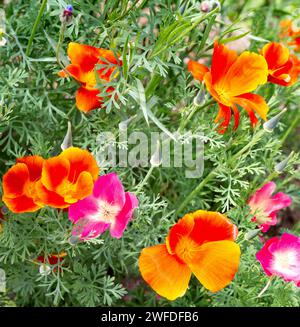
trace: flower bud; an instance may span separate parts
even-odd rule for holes
[[[275,171],[278,173],[282,173],[288,164],[290,160],[293,156],[294,155],[294,151],[292,151],[289,156],[282,161],[275,165]]]
[[[245,239],[248,241],[252,239],[258,235],[261,231],[261,229],[253,229],[255,230],[251,230],[245,234]]]
[[[205,92],[203,88],[201,88],[195,97],[193,101],[194,105],[197,106],[201,106],[203,103],[205,99]]]
[[[130,122],[137,116],[135,115],[131,117],[130,118],[119,123],[119,129],[122,131],[126,131]]]
[[[69,238],[69,242],[71,245],[75,245],[79,243],[80,241],[80,237],[75,235],[73,235]]]
[[[278,124],[280,120],[282,115],[288,110],[285,107],[280,113],[273,117],[269,120],[264,123],[263,126],[264,130],[271,133],[275,129]]]
[[[72,21],[73,13],[73,6],[71,5],[67,5],[65,9],[62,13],[60,19],[62,23],[64,23],[68,24]]]
[[[61,148],[63,151],[71,147],[72,147],[72,127],[70,122],[68,122],[68,127],[67,132],[63,141],[61,145]]]
[[[221,6],[219,1],[213,0],[204,0],[206,1],[202,1],[200,5],[200,10],[205,13],[211,12],[211,11],[217,7],[218,7],[220,11],[221,7]]]

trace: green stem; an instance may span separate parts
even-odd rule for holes
[[[45,10],[47,2],[47,0],[43,0],[42,4],[41,5],[40,9],[38,13],[38,15],[33,26],[33,27],[28,44],[26,50],[26,56],[29,56],[31,47],[32,45],[35,34],[40,21]]]
[[[179,207],[176,212],[176,214],[179,214],[194,197],[203,189],[208,182],[212,179],[222,166],[221,164],[214,169],[210,171],[210,172],[198,185],[183,201],[181,205]],[[252,140],[239,151],[234,155],[232,156],[231,161],[235,161],[244,153],[255,144],[260,137],[266,132],[262,128],[252,139]]]
[[[66,71],[64,66],[61,62],[60,59],[59,54],[61,47],[62,44],[64,39],[64,35],[66,27],[66,24],[63,22],[61,26],[59,37],[59,38],[56,49],[56,59],[58,63],[62,68],[66,73]]]
[[[141,183],[139,185],[135,193],[137,194],[140,193],[140,192],[143,187],[147,182],[151,175],[155,167],[156,166],[151,166],[151,167],[148,171],[145,177]]]
[[[296,126],[299,122],[300,124],[300,116],[298,116],[292,123],[283,136],[280,140],[279,146],[277,147],[279,147],[284,143],[286,139]]]
[[[205,103],[201,106],[197,106],[193,105],[192,108],[192,109],[186,119],[182,119],[180,126],[178,131],[180,132],[184,131],[183,130],[186,126],[195,113],[199,110],[201,110],[214,103],[216,102],[214,101],[216,100],[212,99],[211,100]]]

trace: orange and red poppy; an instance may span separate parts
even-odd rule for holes
[[[42,255],[37,258],[37,262],[38,261],[44,264],[49,263],[51,265],[55,265],[59,262],[62,262],[63,260],[67,255],[67,253],[65,252],[61,252],[58,254],[52,254],[48,256],[46,256]]]
[[[155,292],[169,300],[173,300],[184,295],[187,289],[192,273],[193,273],[203,286],[212,292],[216,292],[227,286],[233,279],[238,269],[240,258],[240,247],[234,242],[238,232],[236,226],[231,223],[225,216],[219,213],[199,210],[193,213],[187,214],[181,219],[171,228],[164,244],[156,245],[143,249],[139,258],[139,268],[142,276]]]
[[[68,47],[68,53],[71,63],[70,65],[66,67],[66,71],[60,71],[59,74],[62,77],[66,77],[69,75],[78,81],[81,85],[76,94],[76,104],[78,109],[85,112],[101,107],[103,99],[99,95],[99,91],[96,87],[97,83],[96,74],[97,73],[100,80],[104,82],[108,82],[118,74],[117,70],[117,66],[121,66],[122,62],[116,57],[112,51],[87,45],[71,42]],[[109,92],[113,91],[113,87],[107,87],[105,92]],[[95,65],[103,65],[103,68],[97,69]]]
[[[248,92],[255,90],[258,86],[267,83],[268,69],[267,63],[263,56],[253,53],[247,51],[238,56],[236,52],[229,49],[223,45],[215,41],[211,67],[210,71],[206,66],[191,60],[188,62],[188,69],[197,80],[204,81],[207,89],[212,96],[218,103],[219,107],[219,112],[214,122],[220,123],[218,131],[223,134],[227,129],[231,120],[232,110],[234,114],[234,130],[239,126],[239,114],[238,105],[246,110],[254,127],[258,121],[255,114],[259,115],[263,120],[267,120],[267,115],[269,108],[262,96]]]
[[[297,82],[300,71],[300,62],[296,55],[290,54],[289,49],[280,43],[271,42],[267,44],[262,48],[261,53],[265,58],[268,64],[269,75],[268,76],[268,81],[282,86],[290,86]]]
[[[291,20],[287,19],[280,22],[280,26],[282,31],[280,35],[281,38],[284,39],[289,39],[291,40],[287,42],[287,44],[294,47],[294,51],[299,52],[300,50],[300,28],[294,26],[293,22]]]
[[[93,156],[88,151],[73,147],[70,147],[57,156],[44,161],[41,178],[37,185],[37,191],[39,198],[45,206],[46,205],[57,208],[66,208],[91,194],[93,189],[94,183],[99,174],[99,169]]]
[[[3,177],[3,195],[2,200],[11,211],[16,213],[29,212],[33,212],[39,210],[43,205],[40,200],[36,191],[36,187],[41,177],[44,160],[41,156],[29,156],[17,159],[17,163],[9,169]]]

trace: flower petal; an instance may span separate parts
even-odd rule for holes
[[[218,127],[218,131],[220,134],[224,134],[228,128],[228,126],[229,126],[232,114],[231,113],[231,108],[222,104],[223,103],[218,103],[219,107],[219,110],[214,122],[216,123],[220,123]]]
[[[36,183],[36,190],[38,198],[39,204],[47,205],[51,207],[58,208],[66,208],[70,206],[70,203],[65,202],[63,197],[56,193],[52,191],[49,191],[40,181]]]
[[[70,168],[70,164],[67,160],[60,156],[55,156],[57,157],[50,158],[44,161],[41,180],[42,184],[50,191],[56,191],[58,187],[65,183],[67,180],[69,174]]]
[[[226,216],[220,213],[216,212],[210,212],[202,210],[199,210],[195,212],[190,214],[194,219],[194,226],[189,236],[197,243],[200,244],[207,242],[226,240],[232,241],[236,239],[238,232],[237,227],[233,224],[230,221]]]
[[[117,174],[115,173],[110,173],[99,177],[95,183],[93,193],[94,197],[101,200],[113,205],[117,205],[121,208],[124,206],[125,202],[125,195],[124,188]]]
[[[218,44],[218,42],[215,42],[214,46],[214,50],[212,58],[211,72],[212,76],[212,84],[216,84],[217,83],[223,79],[227,73],[229,69],[237,59],[238,57],[235,51],[233,51],[221,44]]]
[[[93,195],[91,195],[71,205],[68,212],[69,218],[73,223],[76,223],[79,219],[93,215],[98,212],[98,208],[96,200]]]
[[[98,98],[99,90],[97,89],[88,89],[84,87],[81,87],[77,90],[76,95],[76,105],[78,109],[84,112],[87,112],[97,108],[101,108],[102,100],[99,96]]]
[[[64,196],[65,201],[69,203],[73,203],[85,198],[86,197],[92,194],[93,190],[94,182],[92,177],[90,173],[85,171],[83,171],[78,177],[76,184],[75,183],[75,188],[70,191],[69,193]]]
[[[94,69],[95,64],[97,64],[99,57],[99,49],[96,48],[92,46],[77,43],[73,42],[70,42],[68,46],[68,56],[70,59],[72,64],[74,65],[78,65],[80,68],[82,72],[88,72]]]
[[[289,49],[282,44],[280,43],[273,42],[266,44],[263,48],[261,52],[267,61],[269,70],[275,70],[285,64],[289,59]]]
[[[203,81],[203,78],[204,76],[209,70],[206,66],[197,62],[198,61],[189,60],[187,68],[189,68],[188,69],[196,80],[201,81]]]
[[[217,292],[227,286],[233,279],[238,269],[240,258],[240,249],[238,245],[231,241],[218,241],[216,242],[209,242],[202,245],[198,253],[194,257],[192,261],[187,263],[188,265],[196,277],[204,287],[213,292]]]
[[[231,96],[236,96],[244,94],[252,91],[257,88],[258,85],[264,84],[267,82],[268,72],[268,68],[267,63],[263,56],[253,53],[247,51],[242,53],[229,69],[226,75],[222,81],[220,81],[220,85],[224,90],[224,92]],[[219,65],[223,65],[222,61]]]
[[[248,202],[248,203],[250,207],[256,205],[260,203],[264,203],[265,200],[271,198],[271,197],[273,193],[276,189],[276,184],[273,182],[271,181],[267,183],[262,187],[256,191],[254,195],[251,196]]]
[[[27,182],[29,182],[29,173],[28,168],[25,164],[21,163],[17,163],[8,170],[3,177],[3,193],[6,198],[15,198],[20,196],[24,194]]]
[[[5,204],[12,212],[17,213],[34,212],[38,210],[42,207],[35,203],[32,198],[27,197],[26,195],[22,195],[22,196],[14,198],[10,198],[4,197],[2,199]]]
[[[274,237],[270,239],[264,244],[264,245],[261,250],[256,253],[256,257],[257,259],[261,264],[263,269],[268,276],[271,276],[272,274],[272,255],[269,251],[269,247],[274,243],[278,242],[278,237]]]
[[[110,233],[112,237],[119,238],[122,236],[124,231],[132,217],[134,211],[138,206],[138,200],[137,198],[134,194],[127,192],[125,194],[125,204],[120,213],[117,215],[115,223],[110,226]]]
[[[184,264],[178,261],[175,256],[169,254],[165,245],[157,245],[143,249],[139,258],[139,268],[142,276],[146,282],[150,285],[152,289],[160,295],[170,300],[174,300],[179,297],[183,296],[186,292],[191,275],[190,269]]]
[[[42,169],[44,161],[44,160],[41,156],[35,155],[33,156],[28,156],[20,158],[17,159],[17,163],[25,163],[28,168],[29,173],[29,177],[31,181],[35,181],[41,178]]]
[[[259,95],[250,93],[246,93],[248,94],[243,94],[239,96],[234,98],[234,101],[242,107],[248,111],[253,111],[257,113],[263,120],[267,120],[267,113],[268,115],[269,108],[263,97]]]
[[[76,183],[79,176],[83,171],[89,172],[95,182],[99,174],[99,169],[96,161],[93,156],[89,151],[85,150],[75,147],[70,147],[62,152],[58,157],[68,161],[70,166],[69,174],[68,179],[71,183]]]

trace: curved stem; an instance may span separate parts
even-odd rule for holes
[[[33,27],[28,43],[26,50],[26,56],[29,56],[31,47],[32,45],[35,34],[40,21],[45,10],[47,2],[47,0],[43,0],[42,4],[41,5],[40,9],[38,13],[38,15],[33,26]]]
[[[271,276],[266,285],[258,295],[258,297],[261,297],[267,290],[271,284],[273,277],[274,276]]]

